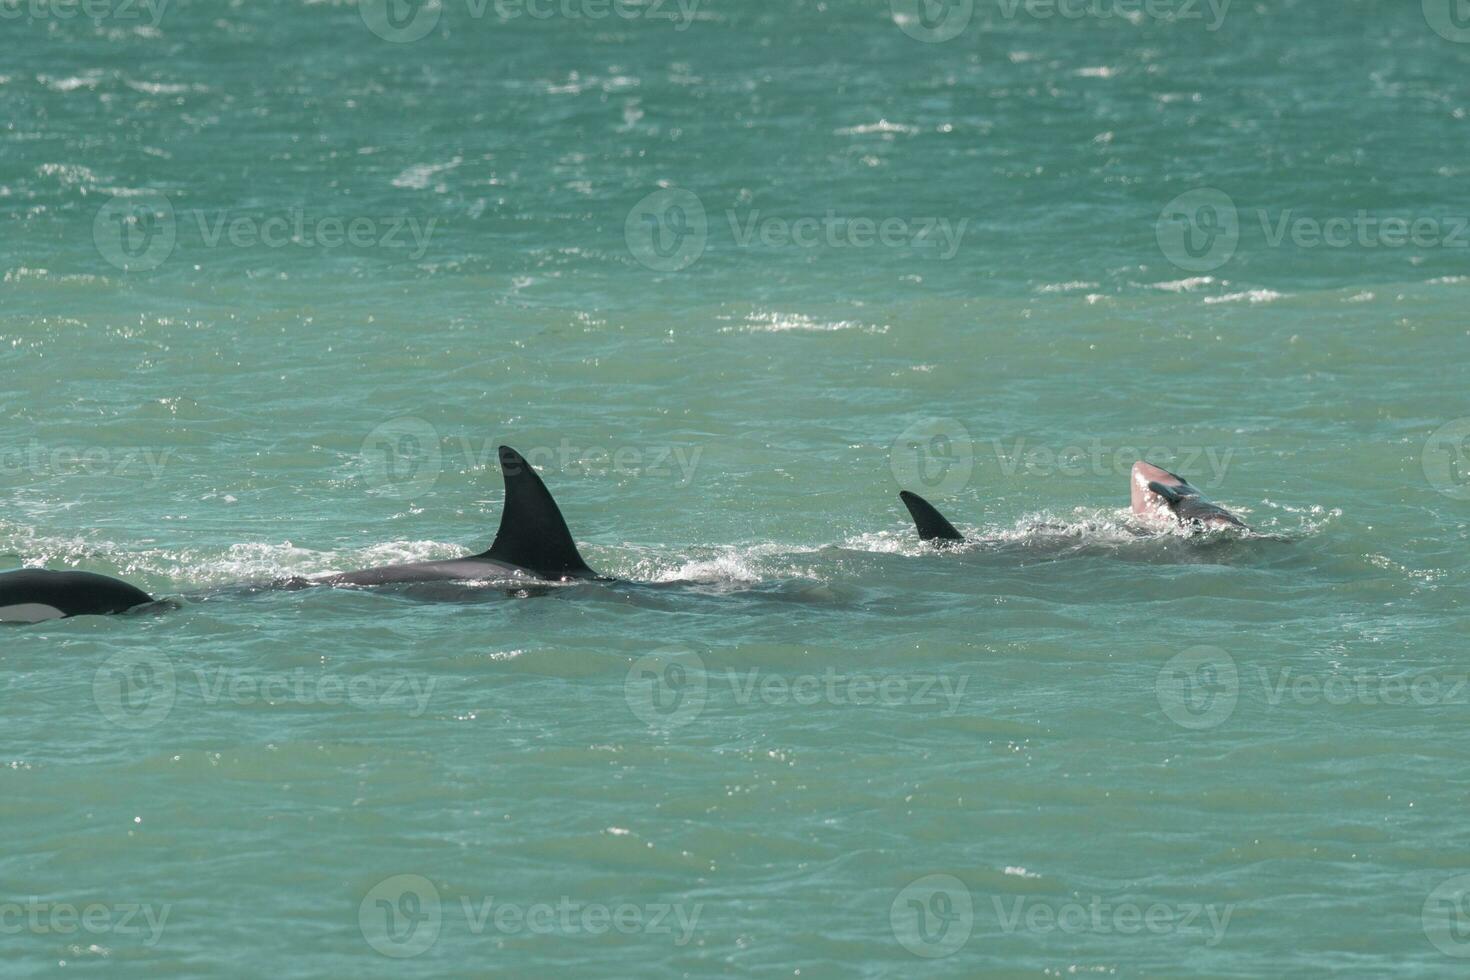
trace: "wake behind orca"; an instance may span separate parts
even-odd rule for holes
[[[384,566],[287,582],[291,585],[373,586],[406,583],[524,579],[542,582],[611,581],[592,570],[581,557],[560,510],[538,474],[518,451],[504,445],[497,450],[506,488],[500,527],[488,551],[463,558]]]

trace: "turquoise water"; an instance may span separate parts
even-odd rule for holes
[[[1173,6],[1174,19],[1099,4],[1052,16],[1036,5],[728,2],[659,7],[442,5],[169,3],[160,14],[118,2],[91,19],[28,4],[4,7],[0,77],[0,423],[3,561],[115,573],[172,602],[157,613],[6,628],[0,635],[6,741],[0,756],[0,969],[5,975],[542,976],[1448,976],[1470,955],[1463,770],[1467,551],[1470,48],[1448,2]],[[628,581],[518,597],[501,590],[248,592],[239,583],[483,550],[499,522],[502,441],[536,461],[592,566]],[[1247,537],[1142,536],[1127,515],[1129,465],[1142,455],[1183,473],[1261,532]],[[946,554],[919,545],[896,494],[902,486],[928,495],[974,540]]]

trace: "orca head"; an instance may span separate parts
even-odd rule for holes
[[[32,623],[81,615],[101,615],[124,612],[155,601],[148,594],[125,582],[100,574],[78,571],[53,571],[40,568],[23,568],[0,573],[0,622]]]

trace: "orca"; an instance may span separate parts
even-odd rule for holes
[[[1150,522],[1175,522],[1191,530],[1230,528],[1251,531],[1244,522],[1224,508],[1207,500],[1184,478],[1140,459],[1133,465],[1130,476],[1132,513]],[[899,493],[914,522],[921,540],[934,542],[937,547],[947,547],[966,540],[932,504],[920,496],[906,490]]]
[[[560,510],[538,474],[519,452],[504,445],[497,449],[505,486],[505,498],[498,532],[488,551],[462,558],[384,566],[295,580],[292,584],[321,584],[335,586],[373,586],[405,583],[518,579],[558,582],[584,580],[611,581],[592,570],[580,556]]]
[[[947,547],[959,542],[964,542],[964,538],[942,514],[926,500],[918,495],[906,490],[900,492],[900,497],[914,521],[921,540],[926,541],[934,541],[937,547]]]
[[[155,601],[148,594],[125,582],[99,574],[77,571],[53,571],[32,567],[0,573],[0,622],[33,623],[75,616],[121,613]]]
[[[1140,459],[1133,465],[1130,478],[1131,488],[1131,509],[1134,514],[1150,521],[1173,521],[1192,529],[1207,529],[1230,528],[1249,530],[1248,526],[1228,510],[1209,501],[1184,478]]]

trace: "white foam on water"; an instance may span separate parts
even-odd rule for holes
[[[772,311],[763,311],[750,314],[741,327],[724,327],[719,330],[723,333],[734,332],[761,333],[858,331],[874,334],[886,334],[889,328],[885,325],[877,326],[851,321],[822,321],[803,314],[791,314]]]
[[[1210,305],[1238,302],[1246,302],[1253,304],[1273,302],[1284,297],[1285,294],[1269,289],[1257,289],[1215,296],[1204,297],[1203,303]]]
[[[428,188],[436,176],[453,170],[460,166],[463,161],[463,157],[457,156],[447,162],[439,163],[421,163],[410,166],[393,179],[392,186],[404,189],[422,190]],[[435,189],[443,191],[443,185]]]
[[[1158,290],[1177,293],[1192,292],[1207,286],[1215,284],[1217,280],[1210,276],[1198,276],[1183,279],[1146,284],[1151,288]]]
[[[889,122],[885,119],[881,119],[874,123],[836,129],[835,135],[845,136],[878,134],[888,136],[899,134],[914,134],[920,131],[917,127]]]

